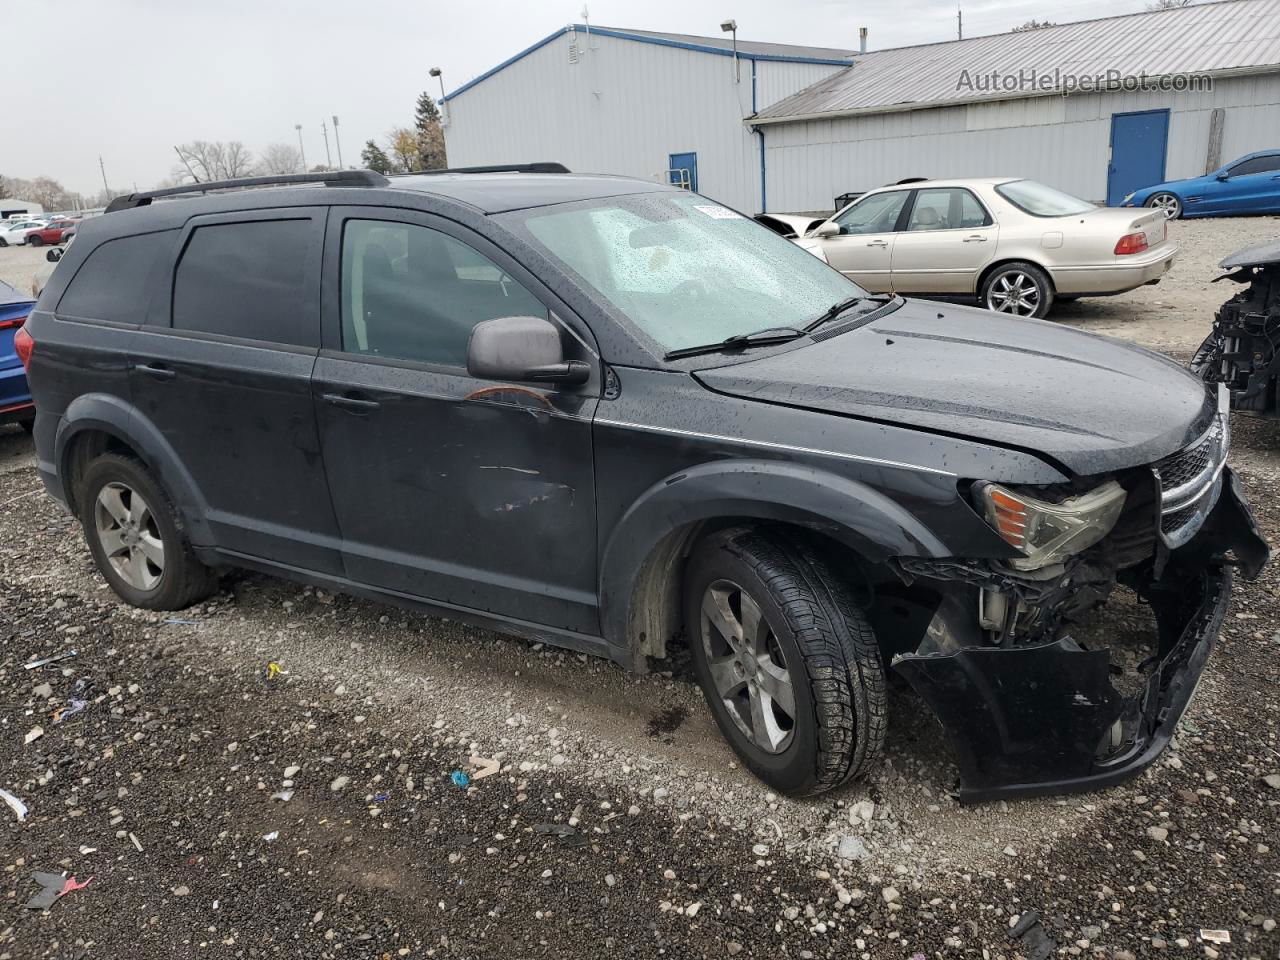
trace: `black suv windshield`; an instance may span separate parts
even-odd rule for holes
[[[803,328],[838,302],[866,294],[859,287],[802,248],[729,209],[694,194],[652,193],[624,196],[533,211],[522,216],[531,240],[564,264],[668,352],[721,341],[764,329]]]

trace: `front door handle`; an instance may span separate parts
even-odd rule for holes
[[[963,242],[987,242],[987,237],[980,235],[971,235],[973,236],[966,237]]]
[[[135,369],[157,380],[170,380],[176,378],[176,371],[161,365],[140,364],[135,366]]]
[[[888,242],[881,240],[875,240],[867,243],[867,247],[888,247]]]
[[[324,400],[331,405],[335,406],[353,413],[367,414],[380,408],[380,402],[339,394],[327,394],[322,395]]]

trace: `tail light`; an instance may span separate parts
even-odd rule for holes
[[[34,340],[23,325],[14,336],[14,348],[25,370],[29,371],[31,357],[35,344]]]
[[[1114,249],[1115,255],[1130,255],[1142,252],[1149,248],[1145,232],[1136,232],[1121,237]]]

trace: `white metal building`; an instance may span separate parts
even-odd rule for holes
[[[785,99],[763,106],[747,124],[764,135],[769,206],[776,211],[827,210],[835,195],[891,183],[906,177],[1021,176],[1037,179],[1090,200],[1114,202],[1132,190],[1168,179],[1200,176],[1246,153],[1280,147],[1280,0],[1229,0],[1220,2],[936,44],[879,51],[857,56],[849,67]],[[1176,90],[1124,90],[1125,78],[1141,75]],[[1097,84],[1093,90],[1062,94],[1068,78]],[[1178,81],[1195,74],[1212,81]]]
[[[767,208],[761,137],[744,121],[755,113],[847,67],[852,50],[738,41],[736,57],[731,36],[705,37],[570,24],[447,95],[442,109],[449,162],[453,166],[536,161],[560,161],[576,172],[616,173],[649,179],[686,181],[693,189],[748,213]]]
[[[41,204],[14,198],[0,198],[0,220],[19,214],[23,214],[34,217],[43,214],[43,208]]]

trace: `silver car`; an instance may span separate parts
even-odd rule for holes
[[[872,292],[919,295],[974,296],[988,309],[1032,317],[1045,317],[1054,301],[1114,294],[1159,281],[1172,265],[1179,247],[1167,239],[1167,225],[1160,210],[1128,210],[1101,208],[1035,181],[1010,178],[978,178],[893,185],[868,192],[816,226],[811,218],[772,217],[775,230],[790,225],[796,232],[795,241]]]

